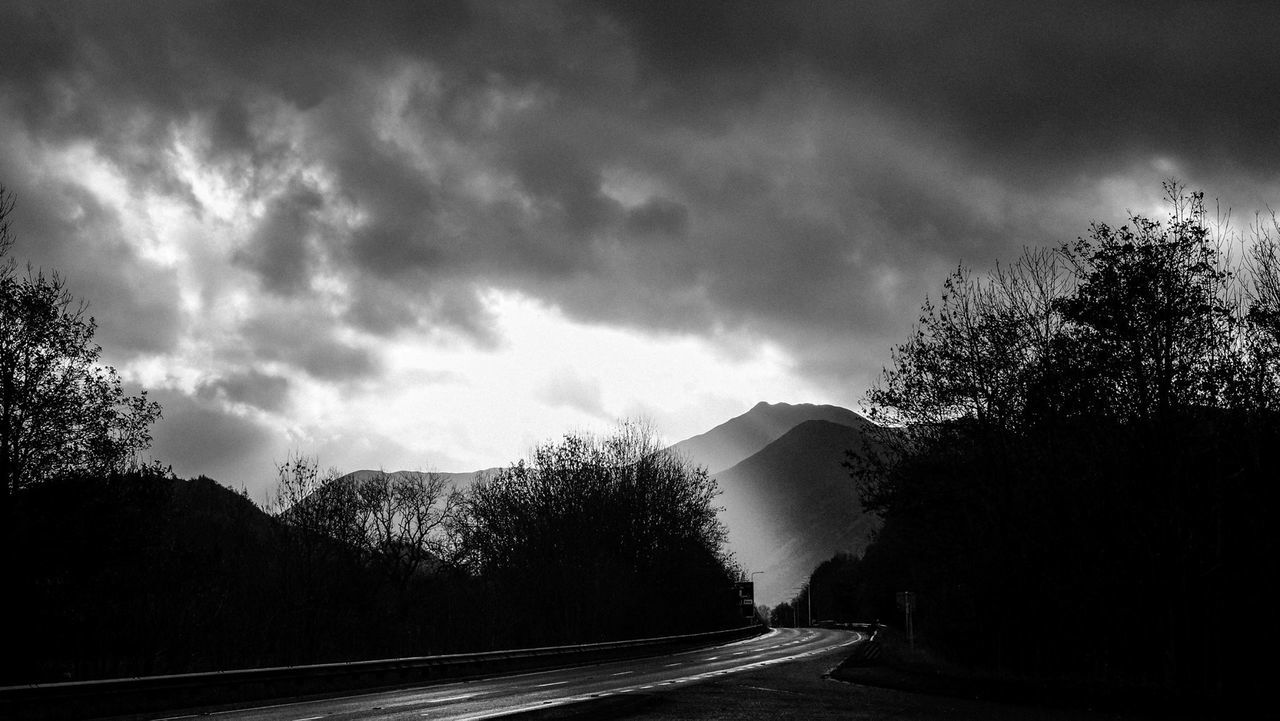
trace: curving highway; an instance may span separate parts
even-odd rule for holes
[[[372,719],[437,719],[457,721],[474,721],[635,694],[650,694],[687,684],[828,653],[862,640],[858,632],[823,629],[777,629],[757,638],[670,655],[469,681],[368,693],[325,699],[274,704],[198,715],[203,718],[245,719],[255,721],[304,721]],[[163,716],[172,721],[197,716]]]

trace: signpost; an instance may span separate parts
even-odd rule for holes
[[[914,652],[914,642],[913,613],[917,599],[917,594],[911,591],[901,591],[896,594],[898,608],[904,609],[905,619],[905,623],[909,638],[910,648]]]
[[[754,619],[755,614],[754,591],[754,584],[750,581],[737,582],[736,587],[739,600],[739,607],[743,618],[750,619]]]

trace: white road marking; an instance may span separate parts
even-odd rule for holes
[[[855,636],[846,642],[794,653],[786,656],[761,660],[761,655],[740,658],[751,651],[743,651],[735,654],[734,665],[723,669],[710,670],[640,687],[630,687],[592,694],[582,694],[551,699],[516,707],[470,714],[457,721],[464,721],[493,718],[540,708],[556,707],[600,697],[612,693],[631,693],[640,690],[651,690],[657,685],[664,686],[692,682],[734,673],[758,669],[827,652],[857,642],[859,637]],[[421,699],[419,703],[425,702],[433,704],[464,700],[481,694],[464,694],[452,697],[433,699]],[[812,634],[798,640],[766,647],[755,645],[755,651],[763,651],[798,644],[818,636]],[[316,703],[313,700],[259,706],[258,709],[275,708],[304,703]],[[567,680],[539,684],[535,687],[540,688],[564,685],[571,682]],[[207,715],[219,715],[233,713],[243,713],[252,709],[228,710]],[[552,672],[548,670],[507,677],[530,676]],[[366,694],[355,694],[327,700],[331,701],[368,695]],[[611,675],[620,676],[635,673],[632,669]],[[753,640],[747,639],[728,645],[750,644]],[[666,668],[683,665],[682,661],[665,665]],[[302,721],[318,721],[323,716],[314,716]],[[191,718],[189,717],[170,717],[165,721],[175,721],[181,718]],[[778,634],[776,628],[764,638]],[[721,659],[719,655],[706,660]],[[757,644],[763,638],[754,640]],[[699,653],[695,650],[687,653]]]
[[[465,694],[435,699],[426,700],[425,702],[435,704],[463,700],[475,697],[480,694],[473,693],[471,694]]]

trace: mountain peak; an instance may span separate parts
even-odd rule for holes
[[[745,459],[805,421],[821,420],[860,429],[871,422],[854,412],[838,406],[828,405],[773,403],[761,401],[746,412],[706,432],[675,444],[672,449],[681,452],[696,463],[706,466],[712,473],[726,469]]]
[[[737,559],[750,570],[764,572],[756,587],[756,601],[773,605],[794,594],[790,591],[818,564],[838,552],[860,553],[866,548],[869,533],[877,524],[877,518],[862,512],[856,485],[843,465],[846,451],[868,447],[867,428],[812,418],[798,424],[753,455],[716,476],[722,492],[723,516],[729,531],[729,545]]]

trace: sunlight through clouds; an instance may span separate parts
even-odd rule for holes
[[[404,442],[456,470],[473,470],[512,461],[545,436],[542,428],[603,430],[619,419],[653,409],[695,407],[707,399],[730,399],[749,408],[756,398],[806,399],[815,396],[815,389],[795,379],[790,360],[778,349],[765,342],[742,341],[742,355],[731,355],[704,340],[686,336],[658,336],[572,322],[551,307],[516,293],[492,290],[485,294],[485,304],[496,320],[500,342],[497,348],[484,353],[410,336],[383,346],[388,369],[376,392],[344,401],[369,410],[369,431]],[[558,377],[568,376],[599,391],[600,413],[591,413],[572,403],[558,403],[541,392]],[[721,421],[712,410],[665,420],[660,430],[673,441]]]
[[[75,4],[56,11],[20,2],[0,30],[13,59],[0,67],[0,181],[18,197],[16,259],[65,274],[71,291],[91,302],[106,360],[167,401],[155,450],[184,475],[208,473],[253,487],[270,481],[272,462],[291,450],[323,452],[334,466],[474,469],[508,462],[539,440],[622,416],[648,415],[671,440],[699,433],[763,400],[855,405],[940,279],[961,261],[982,272],[1030,247],[1049,247],[1087,233],[1089,221],[1124,222],[1127,211],[1160,215],[1160,181],[1171,175],[1236,209],[1237,229],[1280,198],[1272,89],[1280,55],[1204,51],[1188,38],[1185,12],[1153,16],[1115,5],[1086,14],[1064,7],[1017,4],[978,11],[946,4],[758,4],[746,12],[724,5],[464,2],[353,9],[339,5]],[[237,443],[188,457],[226,461],[208,469],[184,461],[195,442],[178,436],[207,425]],[[1196,12],[1195,33],[1227,37],[1238,29],[1230,15]],[[1098,40],[1137,23],[1148,30],[1098,52]]]

